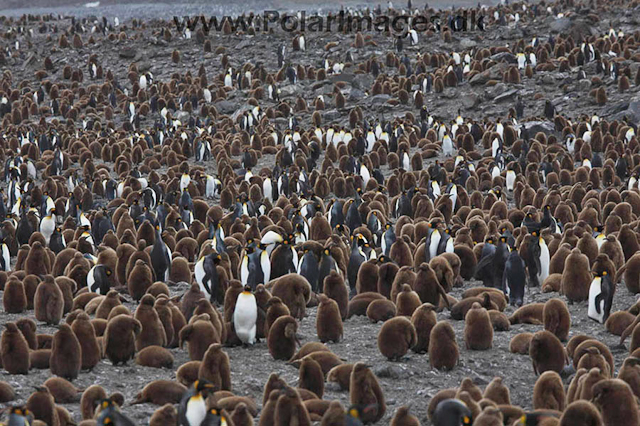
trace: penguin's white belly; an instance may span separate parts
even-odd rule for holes
[[[437,251],[441,237],[439,234],[434,240],[433,236],[430,244],[429,249],[430,258],[432,258],[436,257],[437,253]]]
[[[538,271],[538,275],[540,286],[549,275],[549,270],[550,256],[548,248],[546,244],[540,244],[541,251],[540,256],[540,265],[541,267],[539,273]]]
[[[201,291],[207,294],[209,293],[206,289],[203,283],[204,278],[205,274],[204,267],[204,261],[202,260],[196,263],[194,270],[195,277],[196,281],[199,285]]]
[[[234,326],[236,334],[243,343],[254,344],[256,332],[257,308],[255,297],[252,295],[239,294],[234,313]]]
[[[200,425],[204,419],[206,415],[206,405],[204,399],[201,397],[193,397],[187,402],[186,413],[186,417],[190,425]]]
[[[601,294],[601,282],[600,278],[597,278],[592,281],[589,292],[588,317],[597,321],[604,324],[604,313],[605,301],[601,299],[599,309],[600,309],[600,313],[597,312],[596,307],[596,297]]]
[[[91,269],[87,275],[86,277],[87,285],[89,292],[94,292],[92,288],[95,282],[94,274],[96,266],[95,268],[95,266],[91,268]],[[99,293],[99,292],[100,291],[96,292]]]

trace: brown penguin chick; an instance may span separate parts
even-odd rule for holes
[[[147,263],[140,259],[135,262],[135,265],[132,269],[127,279],[128,291],[132,298],[137,301],[141,299],[148,289],[153,283],[153,273]]]
[[[398,294],[402,291],[402,287],[404,284],[408,284],[412,287],[415,282],[416,274],[413,270],[413,267],[408,266],[404,266],[399,269],[394,278],[390,292],[390,299],[395,302]]]
[[[451,307],[451,319],[458,320],[464,320],[467,313],[470,310],[474,303],[479,303],[483,307],[489,310],[498,310],[498,306],[492,302],[491,297],[491,292],[483,292],[480,296],[476,297],[470,297],[463,299],[458,302],[454,303]]]
[[[341,274],[334,270],[330,270],[332,271],[325,277],[323,285],[323,293],[328,297],[336,301],[337,303],[343,320],[347,318],[348,312],[348,306],[349,300],[348,289]]]
[[[391,420],[391,426],[420,426],[420,422],[417,417],[410,413],[410,409],[409,406],[401,406],[396,412],[394,416]]]
[[[167,347],[172,347],[172,344],[175,339],[175,334],[173,323],[173,317],[169,299],[162,297],[155,299],[154,307],[163,326],[167,340]]]
[[[553,371],[560,373],[566,364],[567,356],[565,350],[560,341],[554,334],[545,330],[534,333],[530,343],[529,352],[535,374],[541,374],[546,371]]]
[[[509,346],[509,352],[522,355],[529,355],[529,348],[530,342],[533,336],[533,333],[524,332],[516,335],[511,340]]]
[[[28,374],[30,365],[29,354],[29,347],[27,341],[24,336],[13,321],[4,324],[5,328],[0,339],[0,359],[2,363],[2,367],[10,374]]]
[[[193,283],[189,289],[183,294],[181,302],[181,311],[186,321],[189,321],[196,307],[198,300],[205,298],[205,294],[201,291],[199,286],[197,283]],[[224,308],[225,314],[225,321],[227,321],[226,314],[227,310],[226,295]],[[240,292],[242,292],[242,286],[239,282],[240,286]],[[234,307],[235,305],[235,298],[234,300]],[[230,287],[227,292],[232,288]]]
[[[175,408],[172,404],[168,403],[159,408],[155,411],[151,417],[149,422],[149,426],[161,426],[177,424],[178,422],[178,414]]]
[[[213,384],[217,390],[222,390],[231,391],[231,380],[229,356],[222,349],[222,344],[211,344],[205,353],[198,372],[198,378],[201,380],[207,380]]]
[[[30,349],[34,350],[38,348],[37,343],[37,339],[36,334],[37,326],[34,320],[30,318],[20,318],[16,323],[16,325],[26,339]]]
[[[486,406],[483,410],[478,417],[474,419],[473,426],[499,426],[503,425],[503,417],[502,413],[498,408],[490,406]]]
[[[399,316],[386,321],[382,326],[377,336],[378,347],[383,356],[393,361],[400,360],[417,342],[417,338],[416,329],[409,319],[403,316]]]
[[[187,342],[189,355],[191,360],[202,360],[206,351],[211,344],[216,343],[221,343],[220,338],[217,331],[212,324],[208,314],[201,315],[192,317],[189,324],[182,328],[179,334],[179,346],[182,347],[185,342]]]
[[[307,410],[302,401],[298,392],[294,389],[286,385],[281,391],[280,395],[276,403],[274,415],[274,425],[286,425],[295,424],[301,426],[311,426],[311,421]]]
[[[632,391],[629,385],[624,381],[617,379],[607,379],[599,382],[593,386],[593,402],[599,409],[602,414],[603,424],[606,426],[610,426],[626,424],[633,425],[637,424],[640,420],[636,402]]]
[[[82,357],[81,366],[82,370],[89,370],[96,366],[101,361],[101,353],[96,336],[94,327],[91,322],[90,318],[85,312],[79,312],[71,327],[73,332],[76,336],[80,344]]]
[[[445,290],[439,282],[437,275],[428,263],[422,263],[418,268],[415,281],[413,285],[414,290],[418,295],[422,303],[430,303],[435,306],[439,306],[441,299],[448,305],[447,295]],[[444,261],[450,269],[446,260],[441,258],[439,261]]]
[[[54,334],[52,348],[50,363],[50,369],[52,374],[71,380],[76,379],[80,371],[82,364],[82,356],[80,342],[68,324],[62,324],[58,327],[58,331]]]
[[[471,417],[476,418],[481,413],[482,409],[477,401],[473,398],[472,398],[468,392],[458,389],[456,394],[456,398],[464,403],[471,412]],[[482,401],[487,401],[486,399]],[[492,403],[494,402],[489,401]]]
[[[278,400],[282,392],[281,389],[275,389],[269,392],[268,397],[265,396],[265,401],[262,410],[260,414],[259,426],[266,426],[273,425],[274,423],[275,408]]]
[[[624,330],[628,328],[635,320],[635,316],[628,312],[624,311],[618,311],[611,314],[605,323],[605,329],[610,333],[619,336],[623,334]]]
[[[182,397],[187,390],[187,388],[183,385],[174,381],[168,380],[156,380],[145,385],[141,392],[136,395],[135,400],[131,402],[131,405],[146,403],[162,406],[168,403],[177,404],[181,401]]]
[[[176,380],[189,388],[199,377],[199,371],[202,361],[190,361],[183,364],[177,369],[176,374]]]
[[[135,350],[135,340],[137,336],[142,331],[142,326],[138,320],[126,315],[118,315],[109,321],[103,337],[104,353],[107,358],[111,361],[113,365],[124,364],[129,360],[134,358]]]
[[[358,294],[377,290],[378,266],[375,260],[367,260],[361,264],[357,272],[357,276],[355,284],[356,293]]]
[[[586,255],[582,254],[579,249],[573,249],[565,261],[565,266],[562,277],[562,292],[567,298],[571,302],[583,301],[588,299],[590,285],[592,280],[589,261]]]
[[[596,348],[600,354],[604,357],[608,365],[607,371],[604,373],[609,377],[611,377],[611,372],[615,371],[615,365],[613,356],[609,348],[604,344],[598,340],[594,339],[587,339],[576,346],[573,352],[573,365],[576,369],[582,357],[589,353],[590,353],[590,348]]]
[[[28,304],[25,290],[23,282],[12,276],[5,285],[2,300],[5,313],[21,313],[26,309]]]
[[[341,390],[349,390],[350,380],[350,376],[353,369],[354,364],[342,364],[332,368],[327,374],[326,381],[332,383],[337,383]]]
[[[603,424],[602,417],[599,411],[591,402],[583,400],[579,400],[573,402],[566,407],[560,418],[559,426],[571,426],[575,425],[596,426],[602,426]]]
[[[51,325],[57,325],[62,318],[64,310],[64,300],[62,292],[51,275],[46,275],[43,281],[39,284],[35,295],[34,302],[35,316],[38,321],[41,321]]]
[[[288,308],[282,301],[279,297],[272,297],[269,301],[267,305],[267,311],[265,325],[265,335],[268,336],[269,330],[272,325],[276,319],[282,316],[289,316],[290,312]]]
[[[541,409],[556,410],[561,412],[564,411],[565,403],[565,395],[564,386],[561,378],[558,373],[551,371],[547,371],[540,375],[535,384],[533,391],[533,405],[534,409]]]
[[[319,302],[316,319],[316,327],[318,339],[323,343],[330,341],[337,343],[342,339],[343,333],[343,324],[338,304],[332,299],[323,294],[318,295]]]
[[[490,317],[486,309],[482,307],[479,303],[474,303],[471,308],[466,314],[465,319],[464,337],[466,348],[470,350],[486,350],[492,348],[493,332],[493,328]]]
[[[415,310],[411,318],[411,321],[417,333],[417,341],[412,350],[417,353],[423,353],[428,351],[431,331],[437,322],[435,307],[429,303],[424,303]]]
[[[73,384],[61,377],[51,377],[44,382],[43,386],[47,387],[52,396],[53,396],[56,403],[70,403],[79,402],[81,390],[77,389]]]
[[[254,419],[247,406],[244,402],[240,402],[235,408],[231,414],[230,419],[233,425],[241,425],[254,426]]]
[[[467,377],[462,380],[460,385],[457,391],[464,391],[468,393],[475,401],[479,401],[483,398],[483,394],[479,387],[474,384],[472,378]]]
[[[305,308],[311,297],[311,287],[307,280],[302,276],[295,273],[291,273],[282,276],[275,280],[271,281],[274,285],[269,289],[274,297],[279,297],[286,304],[290,311],[292,316],[297,319],[303,319],[305,315]]]
[[[383,300],[386,298],[379,293],[369,292],[356,295],[349,301],[348,310],[348,318],[357,315],[365,316],[369,305],[373,300]]]
[[[413,290],[409,284],[403,284],[401,292],[397,296],[396,300],[397,314],[399,316],[412,316],[414,311],[421,305],[421,301],[419,295]]]
[[[509,318],[509,320],[512,325],[519,324],[528,324],[539,325],[543,324],[544,303],[531,303],[518,308]]]
[[[565,303],[561,300],[557,298],[554,298],[547,301],[544,306],[543,313],[543,321],[545,330],[549,331],[554,334],[562,341],[566,342],[571,325],[571,317],[568,309]]]
[[[296,345],[299,345],[299,341],[296,334],[298,326],[296,320],[291,316],[282,316],[277,319],[270,328],[267,343],[270,355],[276,360],[288,360],[295,354]]]
[[[14,390],[12,386],[8,383],[3,381],[0,381],[0,403],[4,403],[9,402],[14,400],[16,395]]]
[[[167,346],[167,340],[164,328],[154,307],[155,299],[152,295],[146,294],[141,298],[140,303],[135,312],[135,319],[139,321],[142,326],[142,330],[136,337],[135,345],[137,352],[148,346]]]
[[[510,393],[508,388],[502,382],[502,377],[494,377],[494,379],[489,383],[485,389],[483,396],[485,398],[495,402],[497,405],[504,404],[511,405],[510,398]]]
[[[50,258],[40,241],[35,241],[32,245],[26,258],[24,264],[24,268],[26,275],[32,275],[43,276],[51,273],[52,267],[51,269]]]
[[[50,368],[50,363],[51,349],[38,349],[36,350],[32,350],[29,355],[30,368],[35,369],[45,370]]]
[[[432,368],[443,370],[451,370],[458,362],[459,352],[453,327],[447,321],[440,321],[432,328],[429,341],[428,354],[429,352],[429,361]]]
[[[391,247],[389,252],[389,256],[399,267],[408,266],[413,266],[413,256],[411,252],[411,248],[403,238],[398,237]]]
[[[436,275],[437,279],[445,293],[451,291],[455,283],[456,277],[452,268],[448,260],[443,256],[440,255],[433,258],[429,261],[429,265]]]
[[[488,311],[492,326],[494,330],[498,332],[505,331],[510,331],[510,323],[508,317],[502,312],[500,312],[493,310]]]
[[[630,356],[625,359],[621,368],[618,373],[617,378],[626,382],[630,387],[635,396],[638,397],[640,394],[640,359],[634,356]]]
[[[26,407],[33,415],[36,420],[40,420],[49,426],[60,426],[60,424],[53,396],[45,386],[35,387],[35,392],[31,394],[26,403]]]
[[[299,376],[298,387],[304,389],[311,391],[321,399],[324,394],[324,385],[325,377],[319,363],[311,358],[306,357],[302,359],[299,369]]]
[[[396,316],[396,307],[394,303],[389,300],[373,300],[369,305],[366,312],[367,316],[371,322],[375,323],[380,322],[384,322]]]
[[[364,424],[378,422],[384,415],[386,411],[386,407],[385,398],[379,383],[375,375],[364,363],[359,362],[354,365],[350,380],[349,398],[351,405],[363,407],[371,407],[371,410],[363,410],[360,417],[360,421]]]
[[[598,368],[606,378],[611,378],[611,369],[606,359],[600,352],[598,348],[593,346],[588,348],[586,352],[580,358],[575,369],[579,369],[583,368],[587,370],[590,370],[594,368]]]
[[[136,355],[135,362],[137,365],[154,368],[165,368],[169,369],[173,367],[174,361],[174,357],[170,351],[160,346],[154,345],[147,346],[139,351]]]
[[[101,400],[108,398],[106,392],[100,385],[92,385],[85,389],[82,395],[80,402],[81,415],[83,420],[92,419],[94,418],[96,408],[99,404]]]

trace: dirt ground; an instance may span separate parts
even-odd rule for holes
[[[387,424],[398,406],[409,404],[424,424],[428,424],[426,413],[428,401],[440,389],[457,386],[464,377],[472,377],[482,388],[495,376],[501,376],[510,389],[512,402],[525,408],[532,408],[532,390],[536,379],[529,357],[512,354],[508,350],[510,338],[519,333],[539,331],[542,326],[514,325],[508,332],[495,332],[492,350],[470,351],[464,349],[463,335],[464,321],[452,321],[461,351],[460,364],[449,373],[430,369],[427,355],[410,353],[399,362],[389,362],[377,350],[376,336],[382,324],[373,324],[365,317],[355,317],[345,321],[343,341],[327,345],[346,362],[366,361],[380,379],[388,407],[387,413],[380,424]],[[174,72],[196,74],[201,64],[205,66],[210,80],[223,73],[219,55],[204,52],[194,38],[190,40],[175,37],[175,30],[170,22],[174,37],[168,44],[157,39],[157,23],[122,42],[111,42],[96,36],[96,45],[88,45],[89,34],[82,34],[85,45],[79,49],[59,49],[56,34],[51,42],[36,33],[30,49],[24,47],[16,58],[8,58],[4,68],[12,71],[15,81],[26,79],[33,82],[34,71],[40,69],[45,56],[50,56],[56,69],[47,77],[54,81],[61,79],[62,66],[68,64],[85,72],[84,86],[95,83],[89,79],[86,65],[90,54],[96,53],[105,70],[111,69],[122,85],[131,87],[126,77],[129,65],[134,61],[140,70],[150,70],[157,80],[168,80]],[[452,119],[460,109],[464,118],[505,117],[513,102],[513,96],[496,97],[512,91],[520,95],[526,106],[524,115],[533,121],[542,115],[545,99],[552,99],[558,111],[572,117],[595,114],[605,118],[619,117],[638,96],[637,87],[632,87],[632,93],[619,94],[613,83],[607,82],[608,103],[601,107],[590,102],[588,81],[577,81],[578,68],[567,72],[544,72],[516,84],[498,83],[495,87],[474,86],[466,81],[457,88],[448,88],[441,94],[430,93],[426,96],[430,111],[437,117]],[[292,62],[320,66],[324,57],[342,61],[350,50],[357,63],[373,55],[382,58],[393,47],[392,39],[382,34],[372,34],[377,45],[358,50],[349,47],[354,35],[330,34],[307,34],[307,53],[291,52],[291,35],[278,31],[274,34],[253,36],[210,34],[213,46],[226,46],[233,66],[241,66],[245,61],[262,62],[270,72],[276,69],[276,46],[285,43]],[[185,349],[172,349],[176,364],[173,369],[156,369],[137,366],[132,362],[125,366],[115,367],[103,360],[92,372],[83,372],[74,384],[83,389],[97,382],[110,392],[119,391],[127,397],[124,412],[139,424],[146,424],[157,407],[150,404],[128,405],[144,385],[155,379],[175,379],[175,369],[189,360]],[[233,392],[262,401],[262,389],[270,373],[277,372],[291,385],[297,385],[298,372],[294,367],[271,359],[264,341],[249,348],[237,347],[225,349],[231,358]],[[521,38],[529,39],[536,36],[546,41],[554,24],[554,17],[548,17],[532,23],[489,28],[483,33],[456,34],[452,43],[447,44],[438,36],[428,39],[422,35],[418,47],[406,46],[406,53],[414,62],[417,53],[428,51],[448,52],[511,43]],[[389,106],[384,97],[366,96],[374,79],[369,75],[355,75],[347,68],[342,76],[335,79],[346,81],[347,110],[336,110],[332,100],[328,100],[324,116],[327,123],[346,124],[350,108],[359,104],[370,118],[400,116],[410,111],[418,114],[412,105]],[[569,305],[572,319],[571,335],[583,333],[592,336],[610,345],[618,369],[629,351],[618,346],[618,337],[606,333],[603,326],[588,319],[586,302]],[[583,17],[572,19],[566,31],[603,33],[611,27],[633,33],[639,15],[632,10],[601,17],[600,23],[585,28]],[[317,95],[331,95],[333,85],[304,80],[295,85],[281,84],[282,97],[293,101],[301,94],[310,106]],[[0,377],[14,386],[18,394],[17,403],[23,403],[36,386],[44,382],[50,375],[49,371],[32,370],[27,376],[11,376],[2,371]],[[247,94],[235,90],[227,100],[216,104],[219,112],[231,115],[246,104]],[[315,329],[316,308],[311,308],[298,329],[302,343],[317,340]],[[619,283],[612,311],[627,309],[637,300]],[[543,302],[558,294],[542,294],[536,289],[528,289],[525,302]],[[348,394],[328,386],[324,399],[336,399],[348,406]],[[139,10],[114,2],[104,2],[126,17]],[[181,50],[182,63],[173,64],[169,58],[174,49]],[[77,404],[64,404],[77,421],[81,420]],[[273,156],[264,156],[257,167],[274,165]],[[20,316],[0,313],[0,323],[16,320]],[[56,329],[39,323],[38,333],[54,333]],[[171,288],[173,294],[180,294],[188,288],[183,284]],[[330,41],[339,41],[339,45],[327,52],[323,48]],[[134,49],[134,56],[125,58],[119,56],[127,48]],[[310,113],[299,116],[299,120],[306,126],[310,121]],[[448,320],[449,312],[438,313],[438,320]],[[480,284],[472,281],[464,283],[464,290]],[[176,5],[165,8],[166,15],[173,15]],[[49,4],[39,0],[33,5],[42,8]],[[459,298],[463,289],[455,289],[452,294]],[[0,30],[5,31],[8,23],[0,21]],[[636,63],[630,65],[633,76],[638,68]],[[206,164],[209,170],[215,173],[215,164]],[[70,23],[68,19],[58,24],[63,28]],[[150,18],[155,12],[155,6],[147,11]],[[8,47],[9,41],[2,39],[0,45]],[[277,125],[284,129],[285,122],[276,120]],[[391,173],[387,166],[383,166],[384,175]],[[542,99],[534,98],[535,93],[543,93]],[[513,308],[507,307],[506,314],[513,313]],[[153,119],[142,122],[149,126]]]

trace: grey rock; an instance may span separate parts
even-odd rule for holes
[[[352,81],[353,88],[354,87],[362,90],[366,90],[372,86],[374,82],[374,79],[372,75],[367,73],[368,74],[359,74],[355,75]]]
[[[525,127],[529,132],[532,136],[539,132],[543,132],[547,135],[554,134],[555,132],[555,128],[553,123],[548,121],[532,121],[524,123]]]
[[[246,47],[249,47],[255,44],[255,39],[254,41],[253,37],[244,37],[241,42],[236,45],[235,48],[236,50],[240,50]]]
[[[460,100],[465,109],[469,110],[479,105],[480,101],[480,97],[476,94],[472,92],[461,96]]]
[[[137,65],[139,74],[140,73],[143,73],[148,71],[151,69],[151,65],[149,62],[145,61],[139,61]]]
[[[468,38],[464,38],[460,41],[460,45],[461,49],[470,49],[477,46],[477,42],[474,40]]]
[[[37,57],[35,54],[31,54],[24,62],[23,65],[23,69],[29,66],[34,65],[37,63]]]
[[[177,112],[176,112],[174,117],[184,123],[186,123],[188,120],[190,115],[188,112],[184,111],[179,111]]]
[[[505,92],[494,98],[495,103],[496,102],[501,102],[506,100],[510,100],[512,98],[518,93],[518,89],[513,89]]]
[[[324,112],[323,115],[323,121],[328,122],[334,121],[338,120],[341,116],[342,115],[338,110],[334,109],[333,110],[329,110]]]
[[[517,59],[516,56],[509,52],[501,52],[491,56],[490,59],[495,61],[496,62],[500,62],[504,61],[508,63],[515,64],[517,63]]]
[[[391,97],[390,95],[384,94],[379,94],[381,95],[376,95],[371,97],[370,100],[372,104],[382,104],[387,102]]]
[[[365,97],[365,93],[361,90],[354,87],[354,88],[351,89],[348,99],[350,101],[358,101],[364,98]]]
[[[218,111],[223,114],[229,114],[234,112],[237,108],[236,104],[228,100],[223,100],[215,103],[215,106]]]
[[[131,47],[124,47],[119,50],[119,56],[122,58],[128,59],[132,59],[136,56],[137,52],[135,48]]]
[[[374,366],[373,371],[376,376],[380,378],[386,378],[399,379],[407,377],[407,373],[401,368],[397,366],[391,365],[385,365],[381,366],[375,367]]]
[[[551,23],[549,27],[551,31],[561,33],[567,31],[571,26],[571,22],[569,18],[564,17],[562,18],[556,19]]]
[[[331,83],[342,82],[352,83],[354,79],[354,74],[344,73],[340,73],[342,74],[334,74],[329,76],[328,79]]]
[[[555,84],[555,80],[551,75],[547,74],[545,74],[542,78],[541,80],[542,84],[549,85],[553,85]]]
[[[491,70],[489,69],[475,75],[471,78],[470,83],[472,86],[475,85],[482,85],[492,79],[492,77]]]

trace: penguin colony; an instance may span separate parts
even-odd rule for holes
[[[546,4],[521,3],[441,12],[415,5],[347,11],[354,16],[408,14],[437,17],[426,32],[373,36],[356,32],[326,39],[311,33],[262,33],[259,19],[243,33],[234,33],[227,21],[219,34],[177,33],[171,22],[70,19],[52,16],[1,17],[0,152],[4,166],[0,210],[0,287],[4,311],[0,350],[0,401],[5,425],[362,425],[640,425],[640,304],[632,302],[640,291],[640,164],[637,116],[605,108],[614,99],[637,99],[640,82],[640,32],[626,20],[609,29],[601,17],[639,8],[638,1],[584,2],[565,0]],[[466,88],[515,90],[508,113],[482,119],[479,99],[452,116],[431,105]],[[561,72],[565,92],[579,86],[590,113],[563,112],[555,100],[521,91],[523,80],[554,78]],[[274,37],[273,62],[241,62],[235,50],[239,37]],[[174,74],[152,69],[135,54],[143,43],[163,44]],[[521,27],[578,19],[588,27],[522,37]],[[465,28],[485,44],[447,51]],[[23,74],[23,61],[42,44],[48,47],[30,75]],[[506,46],[487,35],[516,29],[520,35]],[[83,67],[64,63],[65,54],[83,57]],[[179,67],[198,52],[198,69]],[[119,51],[116,62],[103,57],[103,47]],[[419,383],[417,394],[401,389]]]

